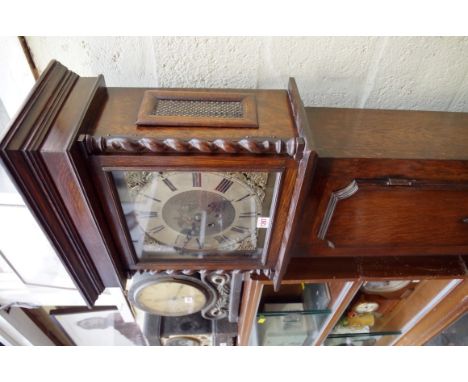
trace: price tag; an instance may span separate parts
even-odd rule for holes
[[[266,319],[264,316],[260,316],[257,321],[258,324],[261,324],[265,323]]]
[[[258,217],[257,220],[257,228],[269,228],[270,224],[270,218],[268,217]]]

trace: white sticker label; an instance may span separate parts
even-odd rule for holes
[[[258,217],[257,220],[257,228],[269,228],[270,222],[270,218],[268,217]]]
[[[193,302],[193,297],[189,296],[188,297],[184,297],[184,302],[187,304],[192,304]]]

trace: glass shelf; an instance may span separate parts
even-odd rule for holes
[[[384,280],[382,281],[372,281],[364,282],[359,290],[354,296],[333,329],[328,335],[323,345],[330,346],[392,346],[402,335],[401,330],[420,310],[426,295],[423,291],[418,280]]]
[[[323,309],[321,310],[302,310],[280,311],[276,311],[260,312],[257,314],[257,318],[268,317],[283,316],[295,314],[302,315],[316,315],[327,314],[331,313],[331,309]]]
[[[297,289],[295,293],[287,294],[282,296],[266,292],[263,296],[262,302],[256,316],[256,321],[254,324],[250,339],[250,345],[271,346],[305,346],[312,345],[319,334],[327,317],[331,314],[331,310],[329,309],[330,295],[326,284],[301,284],[294,286],[290,286],[291,289]],[[299,298],[299,302],[294,302],[294,295]]]
[[[383,337],[388,337],[388,339],[392,339],[390,337],[396,338],[401,335],[401,331],[381,331],[383,332],[351,333],[347,333],[329,334],[324,344],[326,346],[372,346],[378,344],[378,341]]]
[[[295,346],[310,345],[318,333],[322,324],[326,318],[330,314],[330,310],[303,311],[264,312],[257,315],[257,321],[255,327],[258,341],[258,345],[265,346]]]

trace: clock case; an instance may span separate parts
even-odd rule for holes
[[[148,309],[140,303],[139,298],[140,292],[145,288],[158,283],[170,282],[183,284],[191,286],[197,289],[205,295],[206,299],[206,304],[196,313],[200,314],[204,319],[213,320],[227,319],[231,322],[237,322],[240,300],[240,294],[243,274],[239,272],[207,271],[198,272],[194,271],[164,271],[162,272],[139,272],[134,275],[132,279],[132,283],[127,294],[130,302],[136,307],[142,311],[152,315],[159,315],[155,312]],[[188,315],[175,315],[171,317],[188,317]]]
[[[85,299],[91,306],[105,287],[124,287],[126,279],[138,270],[260,270],[273,278],[277,289],[288,264],[298,216],[308,190],[316,156],[312,149],[312,136],[295,81],[290,78],[288,90],[244,90],[240,93],[256,98],[257,127],[224,127],[138,126],[136,122],[146,88],[107,88],[102,75],[95,77],[80,77],[56,61],[51,61],[31,91],[0,144],[0,156],[7,170]],[[130,170],[219,171],[279,171],[281,179],[277,197],[273,202],[274,213],[268,247],[262,257],[253,261],[228,258],[223,261],[210,261],[209,259],[140,263],[131,251],[121,210],[118,206],[115,187],[110,180],[110,170],[126,170]],[[191,89],[198,94],[240,92],[231,90]]]

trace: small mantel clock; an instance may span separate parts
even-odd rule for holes
[[[54,60],[43,73],[1,143],[1,156],[7,168],[85,297],[91,305],[104,286],[119,286],[127,276],[140,271],[260,271],[270,275],[278,288],[287,265],[296,222],[307,191],[308,177],[312,171],[315,155],[304,109],[294,80],[290,80],[288,90],[179,89],[107,88],[102,75],[95,78],[80,77]]]

